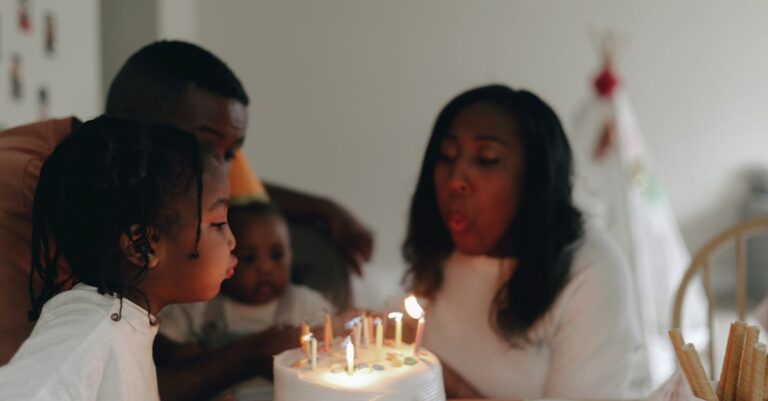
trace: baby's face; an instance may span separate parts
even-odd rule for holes
[[[238,263],[233,277],[223,283],[222,289],[225,294],[239,302],[251,304],[263,304],[278,298],[282,295],[289,284],[290,266],[292,257],[288,229],[285,222],[279,217],[272,215],[255,216],[251,213],[243,212],[233,216],[230,223],[237,242],[234,252],[238,259]]]

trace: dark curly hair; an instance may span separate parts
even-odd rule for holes
[[[96,287],[100,293],[111,293],[121,298],[134,291],[146,274],[152,240],[164,235],[173,237],[177,232],[180,216],[170,202],[196,194],[197,232],[195,243],[190,243],[190,258],[196,258],[200,229],[203,166],[209,153],[201,149],[194,135],[167,125],[142,123],[117,117],[101,117],[83,124],[61,142],[42,166],[33,204],[32,257],[29,286],[33,309],[29,314],[32,321],[38,317],[44,303],[64,287],[79,282]],[[121,278],[116,269],[124,256],[119,247],[119,238],[123,233],[133,240],[133,249],[144,256],[144,266],[129,279]],[[59,277],[64,263],[69,267],[70,277]],[[36,279],[42,280],[42,289],[39,293],[34,290]]]
[[[132,55],[121,68],[110,85],[107,96],[105,114],[137,118],[157,120],[177,104],[189,84],[194,84],[211,93],[230,99],[236,100],[245,106],[249,105],[249,99],[240,81],[231,69],[220,59],[206,50],[191,43],[180,41],[157,41],[145,46]]]
[[[526,332],[551,306],[568,279],[570,271],[574,246],[583,235],[583,221],[581,213],[574,205],[572,198],[572,156],[570,146],[559,120],[553,110],[534,94],[500,85],[489,85],[466,91],[449,102],[438,115],[429,140],[415,192],[411,203],[407,235],[402,249],[404,257],[410,266],[404,279],[416,294],[432,298],[440,288],[442,280],[442,264],[454,249],[451,237],[438,211],[434,180],[434,172],[439,156],[441,142],[450,129],[457,115],[468,106],[477,103],[489,103],[517,120],[525,157],[524,176],[521,185],[522,198],[514,218],[500,242],[502,257],[515,257],[518,262],[515,272],[496,294],[489,318],[499,334],[510,341],[517,338],[527,339]]]

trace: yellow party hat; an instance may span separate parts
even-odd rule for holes
[[[242,206],[254,202],[260,202],[265,203],[269,202],[269,197],[263,184],[253,171],[247,161],[241,150],[237,150],[231,163],[231,167],[229,175],[230,185],[230,206]]]

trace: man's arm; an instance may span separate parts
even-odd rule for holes
[[[264,182],[268,194],[286,215],[290,219],[321,219],[327,226],[331,239],[344,259],[348,262],[350,267],[358,274],[362,274],[362,263],[370,260],[373,250],[373,236],[370,230],[366,227],[344,208],[331,200],[295,191],[272,183]]]

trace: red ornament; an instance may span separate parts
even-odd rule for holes
[[[613,91],[618,84],[618,80],[616,76],[613,72],[609,65],[606,65],[598,75],[595,79],[593,83],[595,88],[597,92],[600,97],[605,98],[612,96]]]

